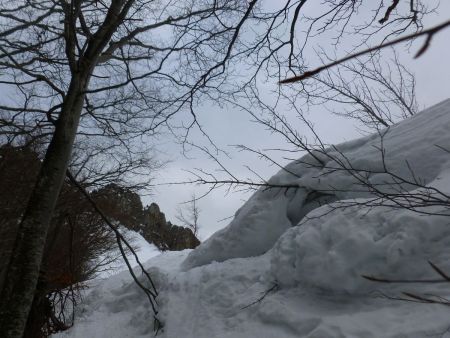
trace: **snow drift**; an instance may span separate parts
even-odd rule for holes
[[[321,158],[322,166],[309,155],[289,165],[269,180],[274,183],[297,185],[297,189],[271,189],[258,191],[242,206],[231,223],[194,250],[160,255],[147,262],[146,267],[156,281],[158,289],[159,316],[165,325],[161,338],[249,338],[254,337],[277,338],[309,337],[314,338],[343,337],[449,337],[450,317],[449,307],[388,299],[409,292],[421,295],[431,294],[450,297],[450,283],[389,284],[375,283],[361,278],[363,274],[395,279],[440,279],[427,262],[432,261],[445,271],[450,271],[450,217],[417,213],[413,210],[364,206],[375,197],[369,189],[362,189],[353,176],[344,171],[331,170],[333,164],[327,154],[346,157],[360,171],[380,169],[380,145],[385,149],[385,161],[391,172],[406,178],[415,178],[444,192],[450,192],[450,132],[450,100],[446,100],[391,128],[384,135],[376,134],[330,148]],[[152,335],[150,307],[141,291],[124,272],[111,278],[94,289],[78,310],[78,320],[73,329],[60,335],[73,337],[147,337]],[[389,182],[393,178],[381,172],[367,177],[374,184]],[[353,199],[363,204],[334,209],[335,203]],[[425,212],[446,214],[437,206],[426,208]],[[405,185],[401,187],[414,193],[417,187]],[[380,186],[388,190],[393,188],[388,184]]]
[[[283,286],[303,285],[335,292],[351,294],[365,294],[376,289],[384,288],[385,286],[363,279],[361,275],[372,275],[392,279],[407,279],[411,280],[436,279],[436,272],[428,265],[429,260],[441,267],[447,266],[450,261],[450,234],[449,217],[441,216],[418,216],[416,212],[407,210],[398,210],[382,207],[370,210],[364,207],[356,206],[345,209],[336,209],[325,217],[320,217],[322,210],[317,210],[319,217],[310,219],[303,224],[288,231],[279,239],[271,252],[271,271],[273,278]],[[386,288],[393,289],[390,283]]]
[[[409,119],[402,122],[381,133],[344,143],[328,149],[326,154],[316,153],[324,164],[319,164],[311,155],[307,155],[283,169],[268,181],[273,184],[296,185],[298,189],[262,189],[257,192],[239,209],[231,223],[225,228],[213,235],[188,256],[182,267],[186,269],[216,261],[223,261],[231,258],[257,256],[270,249],[287,228],[296,225],[310,211],[327,202],[359,197],[370,197],[371,193],[360,186],[358,181],[347,172],[332,169],[338,167],[334,160],[343,158],[360,171],[380,172],[383,168],[381,148],[385,148],[384,160],[390,172],[410,180],[412,175],[426,185],[437,179],[443,169],[449,168],[450,154],[443,149],[450,149],[450,99],[426,110]],[[389,190],[388,182],[393,181],[389,174],[376,173],[367,178],[371,184],[384,184]],[[407,190],[413,187],[403,186]]]

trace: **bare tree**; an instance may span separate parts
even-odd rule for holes
[[[1,2],[0,63],[3,84],[15,89],[17,97],[2,104],[4,135],[10,139],[25,134],[50,140],[35,187],[23,216],[2,291],[0,330],[10,337],[21,337],[35,289],[51,216],[70,161],[73,146],[78,130],[78,139],[98,137],[103,149],[120,148],[124,158],[136,154],[136,148],[146,134],[151,136],[156,128],[180,110],[190,111],[196,96],[219,73],[229,55],[243,22],[249,15],[256,1],[247,5],[239,2],[187,2],[178,6],[149,1],[116,0],[106,3],[95,1],[42,1]],[[155,84],[167,89],[161,97]],[[157,36],[169,32],[168,39],[160,40]],[[186,73],[177,71],[183,63],[187,69]]]
[[[185,204],[184,208],[178,207],[177,212],[176,219],[180,221],[182,226],[186,227],[191,229],[197,238],[199,227],[199,223],[200,209],[198,205],[198,200],[195,194],[192,194],[190,200]]]
[[[382,1],[329,0],[320,4],[318,11],[307,11],[308,0],[285,1],[268,10],[257,0],[247,2],[215,0],[173,2],[148,0],[81,0],[7,1],[0,1],[0,82],[11,96],[0,103],[0,136],[9,142],[24,136],[43,139],[48,145],[35,186],[23,215],[1,295],[0,330],[8,337],[21,337],[36,286],[51,217],[71,159],[75,140],[83,153],[73,160],[92,175],[110,171],[110,163],[99,167],[87,165],[90,158],[107,154],[119,167],[123,159],[138,171],[144,151],[142,144],[162,126],[166,126],[184,141],[188,138],[191,128],[196,127],[208,138],[197,119],[195,108],[202,100],[213,100],[217,102],[255,86],[262,76],[280,80],[288,74],[298,74],[305,70],[304,51],[316,34],[333,30],[338,44],[347,34],[358,34],[368,40],[379,42],[412,30],[412,34],[397,40],[405,41],[419,35],[428,38],[423,50],[427,48],[432,36],[449,24],[422,31],[421,17],[428,12],[421,0],[404,2],[394,1],[388,6]],[[245,77],[236,65],[243,62],[251,67]],[[177,123],[171,118],[184,112],[186,117]],[[357,25],[363,12],[366,24]]]
[[[39,276],[38,285],[24,335],[26,337],[46,337],[55,332],[70,327],[73,323],[74,306],[80,301],[84,283],[108,267],[108,265],[120,258],[113,234],[99,217],[92,209],[83,196],[65,181],[52,219]],[[0,227],[1,235],[0,256],[8,257],[18,225],[39,168],[40,161],[36,149],[7,146],[1,146],[0,151],[1,162],[0,169],[0,190],[9,193],[0,195]],[[5,261],[0,261],[0,277],[5,271]]]
[[[304,99],[306,104],[325,107],[332,113],[342,117],[354,119],[358,122],[358,126],[370,131],[376,131],[390,126],[401,120],[414,115],[418,109],[415,91],[416,87],[416,81],[412,72],[400,63],[398,55],[394,50],[389,58],[384,55],[384,61],[381,60],[382,54],[378,51],[369,55],[364,59],[357,58],[332,69],[327,69],[310,79],[304,91]],[[324,56],[328,61],[332,58]]]

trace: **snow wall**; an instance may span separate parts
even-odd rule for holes
[[[324,152],[306,156],[289,164],[268,181],[273,184],[296,186],[292,188],[260,189],[238,210],[229,225],[216,233],[188,255],[182,266],[186,270],[216,261],[221,262],[229,259],[258,256],[272,249],[272,273],[280,282],[289,285],[300,281],[330,288],[337,284],[336,279],[343,279],[342,289],[350,291],[365,287],[353,283],[365,283],[361,278],[355,279],[353,275],[365,270],[364,266],[369,258],[374,265],[366,268],[371,274],[380,271],[389,263],[393,271],[398,271],[405,262],[402,258],[414,260],[418,255],[439,261],[449,259],[428,248],[430,242],[445,241],[442,245],[450,245],[449,218],[436,216],[426,218],[412,211],[384,208],[368,209],[360,206],[349,208],[333,210],[325,205],[333,202],[358,199],[363,201],[374,197],[367,188],[360,185],[357,179],[344,170],[333,170],[337,166],[335,159],[348,163],[360,173],[369,172],[368,181],[386,190],[392,190],[392,176],[383,172],[383,160],[390,172],[410,180],[416,179],[445,191],[450,191],[450,153],[444,149],[450,149],[450,98],[382,132],[331,147]],[[319,276],[302,273],[312,266],[321,264],[329,272],[327,280],[320,280]],[[402,189],[410,191],[417,187],[403,184]],[[418,271],[409,271],[413,277],[417,277]]]

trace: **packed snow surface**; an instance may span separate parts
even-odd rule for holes
[[[450,218],[444,214],[448,211],[436,205],[420,209],[421,213],[412,210],[392,208],[389,203],[379,208],[370,204],[377,197],[346,171],[334,170],[336,159],[344,159],[360,172],[377,171],[366,178],[386,191],[401,188],[414,194],[422,190],[412,184],[392,185],[392,176],[383,172],[382,157],[390,172],[409,180],[420,181],[445,193],[450,193],[450,100],[447,100],[381,133],[332,147],[325,153],[310,155],[290,164],[269,180],[274,184],[291,185],[297,188],[259,190],[244,204],[228,227],[218,232],[193,251],[169,252],[150,259],[145,265],[158,287],[159,317],[165,328],[157,335],[164,338],[274,338],[307,337],[316,338],[339,337],[450,337],[450,308],[446,306],[396,300],[392,298],[405,297],[404,292],[420,295],[450,297],[450,283],[376,283],[360,277],[366,275],[399,280],[442,279],[428,262],[432,262],[450,274]],[[59,337],[150,337],[154,334],[151,309],[145,296],[125,271],[112,277],[96,286],[78,309],[76,325]],[[346,201],[351,201],[346,207],[335,207]]]

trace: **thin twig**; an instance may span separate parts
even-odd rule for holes
[[[279,84],[285,84],[289,83],[298,82],[309,78],[325,70],[333,67],[350,60],[375,51],[383,49],[387,47],[395,45],[402,42],[408,41],[421,36],[426,36],[426,40],[414,57],[417,58],[421,56],[428,48],[430,44],[432,38],[435,34],[444,29],[450,26],[450,19],[438,25],[433,27],[422,31],[407,35],[403,37],[381,44],[347,56],[325,65],[304,73],[298,76],[296,76],[279,81]]]
[[[277,290],[279,286],[278,283],[274,283],[274,285],[263,293],[258,299],[251,303],[241,308],[241,310],[243,310],[248,308],[262,301],[266,296],[272,292],[276,291]]]

